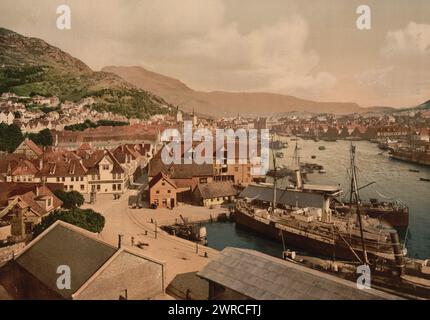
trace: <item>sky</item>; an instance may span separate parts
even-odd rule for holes
[[[397,107],[414,106],[430,99],[430,0],[310,0],[90,0],[0,0],[0,26],[28,36],[41,38],[80,59],[96,71],[109,65],[138,66],[179,79],[194,89],[206,91],[253,91],[278,93],[321,101],[355,102],[363,106],[390,106]],[[56,27],[57,5],[68,4],[71,10],[71,30],[60,30]],[[371,30],[359,30],[355,23],[360,15],[356,11],[360,5],[369,5],[371,16]]]

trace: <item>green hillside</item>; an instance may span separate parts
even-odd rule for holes
[[[111,111],[129,117],[145,118],[156,113],[167,113],[171,107],[163,99],[149,92],[138,89],[118,76],[108,72],[95,72],[82,62],[63,51],[39,39],[26,37],[0,27],[0,92],[13,92],[21,96],[28,96],[36,94],[47,96],[55,95],[64,100],[77,101],[84,97],[92,96],[96,98],[96,103],[94,107],[98,110]]]

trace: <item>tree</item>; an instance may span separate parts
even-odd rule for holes
[[[2,151],[13,152],[21,143],[24,139],[24,138],[19,127],[14,124],[8,125],[4,123],[0,123],[0,151]]]
[[[82,194],[77,191],[73,191],[67,192],[61,190],[57,190],[53,192],[63,203],[63,207],[67,209],[70,209],[77,208],[83,205],[84,201],[84,198]]]
[[[50,146],[53,144],[53,140],[52,135],[49,129],[45,129],[36,134],[32,133],[28,134],[28,138],[38,145],[45,146]]]
[[[35,226],[33,230],[33,238],[37,237],[41,233],[48,228],[54,223],[58,220],[60,220],[95,233],[99,233],[103,230],[105,223],[105,218],[101,214],[96,212],[91,209],[84,209],[74,208],[74,209],[62,211],[59,210],[43,218],[41,223]]]

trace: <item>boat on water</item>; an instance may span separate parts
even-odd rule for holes
[[[371,284],[373,288],[392,293],[407,299],[415,299],[418,297],[422,299],[428,299],[430,296],[430,260],[414,259],[406,257],[397,261],[398,262],[384,259],[380,259],[373,264],[368,266],[372,275]],[[357,268],[360,262],[354,262],[342,261],[334,259],[325,259],[308,255],[288,249],[283,252],[283,258],[288,261],[305,266],[309,268],[330,274],[356,283],[357,279]]]
[[[419,173],[420,171],[417,169],[409,169],[410,173],[411,172]]]
[[[316,159],[316,155],[312,155],[311,157],[312,159]]]
[[[355,223],[354,216],[348,219],[341,216],[333,215],[330,220],[324,219],[321,210],[314,208],[277,209],[273,212],[262,206],[258,206],[254,203],[242,199],[237,201],[233,218],[237,225],[254,231],[264,236],[286,244],[320,256],[330,257],[334,256],[341,259],[354,260],[363,256],[362,241],[359,229]],[[375,259],[379,256],[393,254],[393,250],[388,229],[377,229],[370,220],[366,219],[363,235],[368,257]]]
[[[383,201],[379,201],[376,199],[370,199],[370,202],[360,202],[360,209],[364,215],[366,215],[372,218],[377,219],[393,227],[403,229],[407,228],[409,224],[409,208],[403,203],[399,201],[389,202]],[[334,204],[332,208],[341,213],[347,214],[355,210],[354,206],[347,202],[346,203]]]
[[[396,160],[417,164],[421,165],[430,166],[430,151],[429,149],[425,150],[419,148],[415,148],[410,147],[406,148],[397,148],[393,149],[390,153],[390,158]]]
[[[325,174],[326,172],[326,170],[322,169],[321,168],[318,172],[321,174]]]
[[[394,258],[392,234],[398,235],[396,230],[384,227],[378,220],[363,216],[359,205],[355,211],[345,215],[330,209],[330,202],[342,194],[342,190],[338,187],[333,186],[303,185],[299,167],[296,171],[296,186],[293,188],[277,189],[275,176],[273,187],[253,185],[246,188],[241,194],[236,204],[233,216],[238,226],[250,229],[265,236],[281,242],[285,245],[296,247],[320,256],[333,257],[349,260],[367,261],[384,257]],[[354,173],[353,177],[356,182],[355,165],[355,146],[352,153]],[[354,181],[354,195],[358,193],[358,187]],[[407,250],[402,247],[401,254],[405,255]],[[355,203],[361,203],[357,194]]]
[[[430,182],[430,178],[425,178],[421,177],[420,180],[420,181],[429,182]]]
[[[317,149],[322,150],[326,150],[326,147],[324,146],[319,146],[319,148]]]

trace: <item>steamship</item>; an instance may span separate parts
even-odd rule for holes
[[[261,185],[251,185],[242,192],[239,199],[236,203],[234,217],[237,225],[254,231],[262,235],[283,243],[284,246],[295,247],[316,255],[337,259],[356,260],[366,263],[383,257],[394,261],[397,255],[406,255],[406,249],[399,243],[397,230],[381,225],[378,220],[362,215],[358,205],[355,211],[345,215],[330,209],[330,202],[335,198],[341,195],[342,190],[337,187],[303,184],[299,168],[296,168],[296,186],[292,188],[280,189],[276,187],[276,175],[273,186]],[[356,184],[356,178],[354,173],[353,183],[356,196],[355,203],[359,204],[358,192],[359,188]],[[355,146],[352,158],[352,167],[355,173]]]

